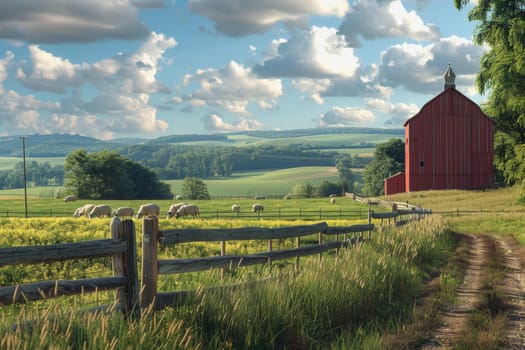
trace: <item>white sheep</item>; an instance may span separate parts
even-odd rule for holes
[[[130,207],[119,207],[113,211],[113,215],[115,216],[122,217],[133,217],[134,215],[134,209]]]
[[[111,208],[110,206],[105,204],[100,204],[102,205],[95,205],[89,213],[88,216],[89,218],[98,217],[109,217],[111,214]]]
[[[76,201],[76,197],[73,195],[69,195],[64,198],[64,202],[72,202]]]
[[[147,203],[149,204],[145,204],[141,205],[136,215],[137,218],[141,218],[143,216],[147,217],[150,216],[156,216],[158,217],[160,213],[160,208],[157,204],[151,203]]]
[[[85,205],[76,209],[73,215],[73,216],[79,218],[77,217],[84,216],[88,216],[89,212],[92,210],[95,205],[93,204],[85,204]]]
[[[171,217],[175,216],[175,215],[179,208],[187,204],[185,203],[178,203],[176,204],[172,204],[167,212],[167,218],[171,218]]]
[[[182,195],[176,195],[175,199],[178,200],[182,200],[183,199]]]
[[[255,213],[264,212],[264,206],[261,204],[253,204],[252,207],[252,211]]]
[[[199,218],[200,216],[200,211],[198,206],[194,204],[186,204],[178,209],[175,215],[176,218],[188,216],[192,216],[195,218]]]
[[[236,213],[240,213],[241,209],[240,205],[234,204],[233,204],[231,208],[232,210],[232,212]]]
[[[330,204],[335,204],[336,203],[336,199],[337,198],[333,197],[331,198],[330,199]]]

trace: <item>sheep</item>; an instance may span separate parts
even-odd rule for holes
[[[167,212],[167,218],[169,218],[173,217],[176,213],[178,209],[187,204],[185,203],[178,203],[176,204],[172,204]]]
[[[335,204],[336,203],[336,199],[337,198],[333,197],[331,198],[330,199],[330,204]]]
[[[188,216],[192,216],[195,218],[200,218],[200,211],[198,206],[194,204],[186,204],[179,208],[175,214],[176,218]]]
[[[77,217],[84,216],[88,216],[89,212],[92,210],[95,205],[93,204],[85,204],[85,205],[76,209],[73,215],[73,216],[79,218]]]
[[[292,199],[291,198],[291,195],[285,195],[283,198],[283,199],[288,200]]]
[[[72,202],[76,201],[76,197],[73,195],[69,195],[64,198],[64,202]]]
[[[233,204],[231,208],[232,210],[232,212],[236,213],[240,213],[241,209],[240,205],[234,204]]]
[[[182,200],[183,199],[182,195],[176,195],[175,199],[178,200]]]
[[[255,213],[264,212],[264,206],[261,204],[253,204],[252,207],[252,211]]]
[[[115,216],[122,217],[126,216],[131,217],[135,216],[134,215],[134,209],[130,207],[119,207],[113,211],[113,215]]]
[[[266,197],[264,196],[255,196],[254,198],[255,200],[259,200],[266,199]]]
[[[88,216],[89,218],[98,217],[109,217],[111,214],[111,208],[110,206],[105,204],[100,204],[102,205],[95,205],[89,213]]]
[[[143,216],[147,217],[152,216],[156,216],[158,217],[160,213],[160,208],[157,204],[151,203],[147,203],[149,204],[145,204],[141,205],[136,215],[137,218],[141,218]]]

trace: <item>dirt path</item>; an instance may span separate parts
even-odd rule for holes
[[[446,307],[439,315],[440,323],[430,338],[420,349],[446,349],[454,346],[459,336],[465,332],[468,317],[475,309],[480,300],[483,266],[494,262],[490,260],[495,256],[489,251],[495,248],[504,251],[504,258],[502,263],[506,272],[501,287],[508,301],[509,311],[509,318],[506,329],[505,349],[525,349],[525,290],[524,255],[520,252],[520,248],[511,237],[501,237],[489,235],[467,235],[469,246],[469,255],[464,280],[457,292],[457,302]]]

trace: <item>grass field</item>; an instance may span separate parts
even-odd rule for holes
[[[302,167],[277,170],[259,171],[234,173],[231,177],[225,178],[219,178],[203,179],[207,185],[209,194],[213,197],[244,196],[251,196],[260,195],[267,196],[274,195],[283,196],[291,192],[295,185],[309,182],[314,185],[324,180],[335,182],[339,180],[337,171],[335,167]],[[28,196],[51,198],[55,198],[57,192],[63,191],[62,187],[28,187]],[[21,187],[20,189],[0,190],[0,198],[5,198],[9,196],[23,195],[24,191]],[[181,193],[181,187],[183,180],[166,180],[165,182],[172,186],[172,193],[176,195]],[[362,170],[356,168],[353,173],[359,178]]]

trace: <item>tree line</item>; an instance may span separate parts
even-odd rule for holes
[[[271,146],[238,147],[224,146],[217,147],[205,146],[196,146],[145,144],[138,144],[121,149],[119,153],[147,167],[157,174],[160,179],[182,179],[187,177],[208,178],[215,176],[229,176],[234,172],[267,169],[282,169],[294,167],[313,166],[335,166],[340,159],[345,159],[348,168],[363,168],[371,161],[371,157],[362,157],[358,155],[349,156],[340,152],[330,151],[312,151],[305,145]]]

